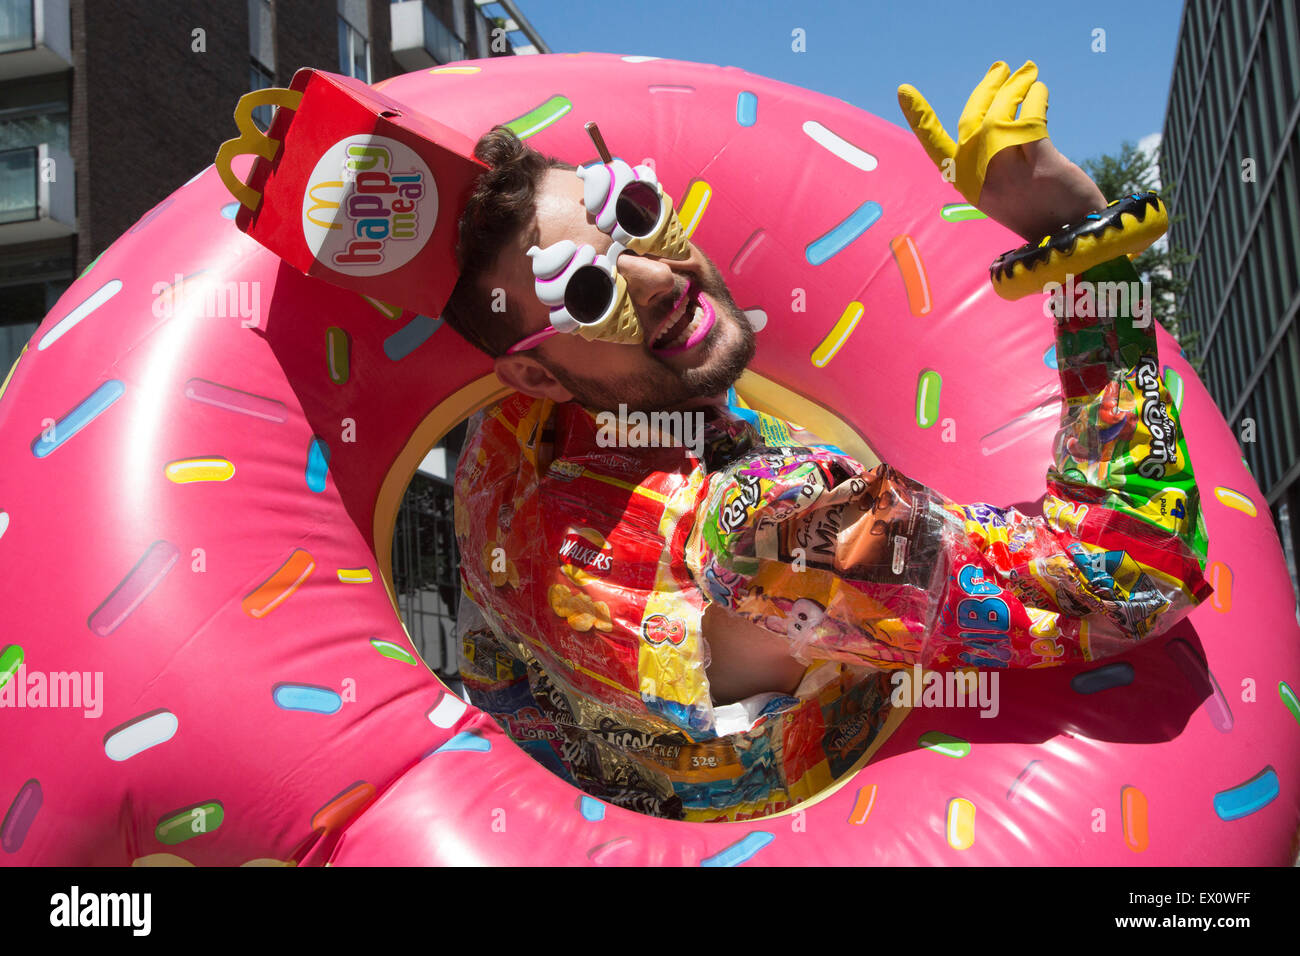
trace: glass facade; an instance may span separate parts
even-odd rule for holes
[[[270,0],[248,0],[249,22],[250,76],[249,87],[250,91],[274,86],[275,50],[273,24],[273,12]],[[273,118],[274,107],[267,105],[258,107],[251,113],[255,124],[263,131],[268,129]]]
[[[338,40],[339,72],[361,80],[366,83],[371,83],[371,71],[369,41],[364,35],[349,24],[341,15],[338,19]]]
[[[47,144],[69,153],[69,81],[67,76],[57,75],[18,80],[0,84],[0,151]]]
[[[423,11],[425,47],[437,62],[443,64],[465,59],[467,55],[464,41],[425,5]]]
[[[0,286],[0,382],[5,377],[47,313],[52,309],[71,282],[70,278]]]
[[[38,151],[34,146],[0,151],[0,225],[36,219],[39,213],[37,180]]]
[[[1300,32],[1300,5],[1294,0],[1189,0],[1184,10],[1162,142],[1161,171],[1164,182],[1174,184],[1171,212],[1183,218],[1170,226],[1170,243],[1190,249],[1196,259],[1178,270],[1191,283],[1183,301],[1204,362],[1203,379],[1242,444],[1243,455],[1284,535],[1294,535],[1295,522],[1281,520],[1300,509],[1300,328],[1295,318],[1300,304]],[[1297,549],[1295,540],[1284,542],[1291,554]]]
[[[273,76],[255,61],[250,64],[250,91],[274,86]],[[262,131],[267,131],[273,118],[274,106],[264,105],[255,108],[252,113],[253,120]]]
[[[34,45],[34,0],[0,0],[0,54],[32,49]]]

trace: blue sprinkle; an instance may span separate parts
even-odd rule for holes
[[[455,735],[433,752],[436,753],[456,751],[487,752],[491,750],[491,742],[487,739],[472,731],[465,731]]]
[[[220,212],[223,217],[230,220],[234,220],[241,204],[237,201],[226,204],[222,206]]]
[[[1044,354],[1043,359],[1045,363],[1050,369],[1057,370],[1059,369],[1057,361],[1056,346],[1052,345]]]
[[[342,699],[338,693],[328,688],[299,684],[278,684],[273,689],[273,699],[276,705],[286,710],[328,714],[336,713],[342,707]]]
[[[306,482],[311,492],[320,493],[325,490],[330,456],[330,450],[328,446],[322,439],[314,436],[310,445],[306,471]]]
[[[427,340],[442,323],[442,319],[434,319],[421,314],[416,316],[402,328],[385,339],[383,346],[385,354],[393,361],[399,361],[406,357]]]
[[[1120,686],[1131,684],[1134,678],[1134,671],[1132,665],[1126,662],[1117,662],[1077,674],[1071,681],[1071,686],[1074,691],[1081,694],[1090,694]]]
[[[764,831],[755,831],[747,834],[744,838],[713,856],[702,860],[700,865],[710,867],[732,867],[737,866],[751,859],[757,852],[765,847],[774,840],[774,834]]]
[[[1279,783],[1275,770],[1269,765],[1255,777],[1236,787],[1216,793],[1213,799],[1215,813],[1224,821],[1231,821],[1244,817],[1257,811],[1272,802],[1279,794]]]
[[[738,124],[744,127],[751,127],[755,125],[757,118],[757,97],[752,91],[742,91],[737,95],[736,120]]]
[[[599,801],[587,795],[582,795],[580,802],[580,812],[584,819],[591,822],[598,822],[603,820],[605,816],[605,806]]]
[[[1100,218],[1100,214],[1094,213],[1086,216],[1085,218],[1091,220],[1096,220]]]
[[[109,380],[101,385],[61,420],[41,432],[31,445],[34,456],[39,459],[47,456],[105,411],[124,394],[124,384],[119,380]]]
[[[876,201],[867,201],[841,222],[824,235],[810,243],[806,249],[806,259],[813,266],[821,265],[843,250],[859,237],[883,215],[883,209]]]

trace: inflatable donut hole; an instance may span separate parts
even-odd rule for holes
[[[753,371],[747,371],[735,386],[739,404],[803,426],[826,441],[850,452],[869,467],[880,461],[859,433],[835,412]],[[451,452],[458,450],[464,439],[464,427],[475,413],[512,394],[494,375],[486,375],[436,407],[410,435],[390,474],[395,484],[406,469],[416,469],[431,450],[449,443],[446,465],[449,480],[454,480],[456,462]],[[376,535],[376,555],[393,555],[392,545],[398,514],[391,508],[394,500],[400,508],[405,499],[405,487],[402,496],[380,493],[381,508],[376,511],[376,529],[389,528],[389,542]],[[869,749],[855,763],[852,768],[794,807],[773,815],[781,815],[809,805],[848,781],[889,734],[877,732]],[[459,643],[435,671],[428,660],[423,661],[443,684],[468,702],[469,696],[457,674]],[[392,560],[380,564],[380,572],[396,606],[400,604],[393,577]],[[554,764],[522,746],[520,750],[554,774]],[[462,559],[457,543],[453,540],[457,569]],[[460,602],[471,600],[457,584]],[[411,646],[418,655],[422,650],[411,637]],[[891,731],[898,721],[886,724]]]

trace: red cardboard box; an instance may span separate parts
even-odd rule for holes
[[[241,205],[235,222],[242,231],[304,273],[382,301],[435,317],[441,312],[458,276],[454,253],[460,217],[475,181],[487,167],[472,156],[474,142],[467,136],[417,113],[352,78],[303,68],[295,74],[289,90],[258,90],[242,99],[235,115],[242,135],[222,145],[215,162],[224,182]],[[251,124],[251,109],[261,101],[278,103],[279,109],[266,135]],[[246,185],[230,170],[230,159],[241,153],[257,154]]]

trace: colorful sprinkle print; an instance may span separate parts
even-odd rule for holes
[[[862,770],[809,749],[806,789],[822,798],[773,816],[761,796],[723,826],[668,823],[576,790],[553,773],[544,730],[522,749],[499,733],[482,699],[445,688],[414,649],[394,605],[387,507],[400,499],[411,438],[436,440],[472,409],[497,407],[490,363],[442,326],[442,317],[290,269],[238,229],[241,207],[210,165],[145,213],[69,286],[0,384],[0,412],[19,446],[0,461],[0,549],[9,575],[0,645],[0,717],[9,732],[0,791],[0,858],[16,866],[383,865],[393,860],[731,866],[809,862],[1053,863],[1053,838],[1093,865],[1242,862],[1278,866],[1296,829],[1296,629],[1300,616],[1275,553],[1268,504],[1192,371],[1158,362],[1172,412],[1186,414],[1212,548],[1202,566],[1212,588],[1179,635],[1081,667],[1004,675],[1004,710],[996,722],[962,709],[914,713]],[[895,125],[748,73],[649,57],[585,54],[426,68],[382,85],[417,112],[468,130],[454,103],[480,103],[484,129],[501,119],[530,146],[578,163],[592,158],[581,124],[598,119],[613,151],[653,167],[676,203],[683,231],[716,261],[760,341],[757,358],[739,389],[755,415],[782,415],[786,396],[846,449],[859,439],[908,473],[959,496],[968,485],[1035,513],[1053,506],[1024,475],[1052,466],[1051,433],[1071,355],[1038,322],[1042,302],[999,302],[982,275],[999,242],[984,213],[957,198]],[[642,621],[587,614],[578,594],[612,586],[591,564],[562,579],[575,607],[566,652],[600,688],[589,651],[641,633]],[[669,486],[640,486],[614,454],[549,476],[584,501],[608,494],[687,510]],[[159,314],[207,281],[262,284],[258,328]],[[1110,461],[1104,442],[1128,443],[1120,402],[1078,435],[1080,467]],[[640,559],[632,541],[575,524],[575,542],[617,570]],[[102,721],[58,701],[77,675],[103,672]],[[682,640],[677,663],[701,640],[664,603],[652,625]],[[1064,620],[1032,620],[1044,657],[1066,644]],[[485,517],[500,541],[527,525],[520,508]],[[522,678],[509,661],[488,659],[503,700]],[[1127,585],[1138,572],[1103,553],[1095,574]],[[1278,689],[1256,704],[1238,696],[1244,676]],[[993,578],[967,577],[974,601],[1003,596]],[[343,444],[338,423],[347,416],[364,425],[363,445]],[[1088,830],[1094,803],[1113,817],[1118,794],[1122,824]],[[1179,702],[1172,736],[1150,732],[1171,699]],[[706,812],[726,805],[706,780],[693,797]],[[805,315],[790,307],[789,288],[803,283],[813,304]],[[91,793],[104,803],[78,826],[66,825]],[[524,591],[533,552],[512,542]],[[981,556],[1000,562],[1016,528]],[[499,833],[484,824],[498,808],[510,821]],[[887,586],[873,579],[860,592],[874,601]],[[618,677],[638,695],[640,672]],[[1098,520],[1080,508],[1065,523]],[[234,167],[249,181],[251,155]],[[905,572],[918,557],[894,555]],[[846,720],[828,704],[822,720]]]

